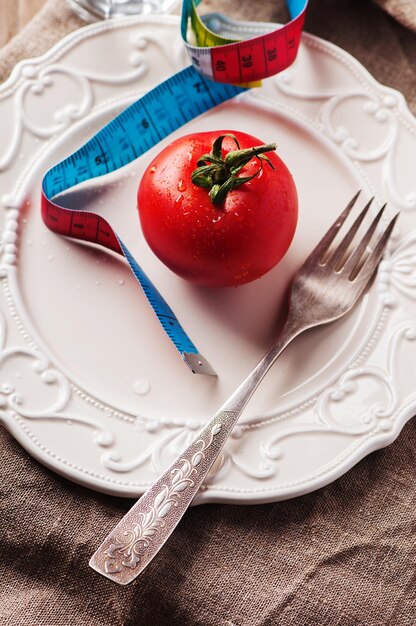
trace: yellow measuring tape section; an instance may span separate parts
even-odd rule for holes
[[[195,38],[196,45],[202,47],[211,47],[229,44],[230,43],[235,43],[241,41],[237,39],[231,39],[222,37],[208,28],[201,19],[196,8],[203,0],[196,0],[198,1],[191,0],[191,25]],[[249,88],[260,87],[262,84],[260,80],[255,82],[247,83],[240,83],[239,86]]]

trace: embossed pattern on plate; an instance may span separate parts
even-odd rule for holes
[[[273,323],[288,280],[335,217],[343,198],[346,202],[358,187],[402,212],[398,232],[370,293],[357,311],[338,327],[309,333],[290,348],[275,367],[242,418],[196,501],[264,502],[302,494],[330,482],[371,451],[393,441],[416,408],[414,386],[407,363],[416,353],[416,192],[412,170],[416,141],[416,124],[400,94],[377,83],[350,55],[327,43],[305,34],[296,64],[258,89],[195,120],[180,132],[232,127],[278,142],[278,150],[294,174],[301,201],[300,223],[293,246],[283,262],[264,278],[237,290],[204,291],[190,287],[163,267],[148,250],[140,233],[135,207],[135,193],[145,157],[93,188],[80,189],[66,200],[110,212],[127,243],[205,352],[220,376],[218,381],[196,381],[177,363],[124,266],[113,256],[60,239],[45,230],[39,216],[39,183],[45,168],[76,147],[136,96],[185,64],[177,17],[161,16],[94,25],[72,34],[42,58],[20,63],[0,90],[0,310],[0,420],[32,455],[56,471],[91,488],[128,497],[140,494],[192,439],[195,430],[211,416],[257,361],[279,329]],[[126,207],[113,215],[114,207]]]

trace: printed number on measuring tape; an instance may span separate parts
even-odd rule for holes
[[[190,369],[197,373],[215,375],[214,371],[184,330],[171,308],[146,275],[108,221],[98,214],[80,208],[73,210],[60,205],[56,196],[78,184],[110,173],[135,160],[174,131],[201,114],[230,99],[245,90],[244,84],[259,80],[282,70],[294,60],[298,46],[307,1],[287,2],[293,21],[282,27],[236,22],[217,14],[205,16],[204,21],[197,16],[194,1],[184,0],[182,17],[182,33],[193,64],[172,76],[129,106],[76,151],[47,172],[42,183],[42,216],[46,226],[57,234],[97,244],[124,256],[164,330]],[[249,33],[255,37],[246,41],[232,42],[223,36],[233,32],[244,38]],[[190,22],[197,42],[196,46],[188,44],[186,38],[188,22]],[[258,42],[262,42],[263,56]],[[263,33],[266,26],[270,32]],[[136,206],[134,198],[131,209]]]
[[[216,13],[199,17],[195,7],[202,1],[184,0],[182,13],[181,28],[182,37],[192,63],[204,75],[218,82],[237,84],[253,83],[281,72],[292,64],[297,54],[308,0],[287,0],[287,5],[291,19],[286,25],[235,21]],[[195,45],[188,42],[188,26],[191,22]]]

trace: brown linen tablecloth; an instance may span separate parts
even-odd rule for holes
[[[132,503],[122,499],[101,495],[77,486],[45,469],[30,457],[4,429],[0,429],[0,626],[192,626],[414,626],[416,622],[416,423],[411,421],[394,444],[367,457],[346,475],[321,491],[294,500],[262,506],[203,505],[190,510],[165,548],[137,581],[124,589],[95,574],[87,565],[90,554]],[[402,91],[416,112],[416,35],[394,21],[373,4],[357,0],[311,0],[306,29],[351,51],[379,80]],[[51,1],[24,33],[0,52],[0,79],[5,78],[17,59],[41,52],[80,23],[65,8],[63,0]],[[240,0],[240,10],[259,12],[259,3]],[[273,0],[262,2],[262,9],[275,5]],[[226,12],[231,0],[221,2]]]

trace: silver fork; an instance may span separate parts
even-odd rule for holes
[[[220,452],[247,403],[272,365],[291,341],[305,330],[339,319],[352,309],[371,282],[382,256],[398,216],[394,217],[379,237],[373,250],[363,262],[364,255],[381,219],[385,206],[379,211],[353,252],[348,252],[353,240],[370,207],[372,200],[366,205],[334,251],[329,251],[330,246],[348,216],[358,197],[358,192],[310,255],[295,276],[291,286],[289,315],[280,336],[248,376],[185,450],[142,496],[107,537],[90,560],[90,566],[103,575],[120,584],[129,584],[147,565],[167,540],[187,509]]]

